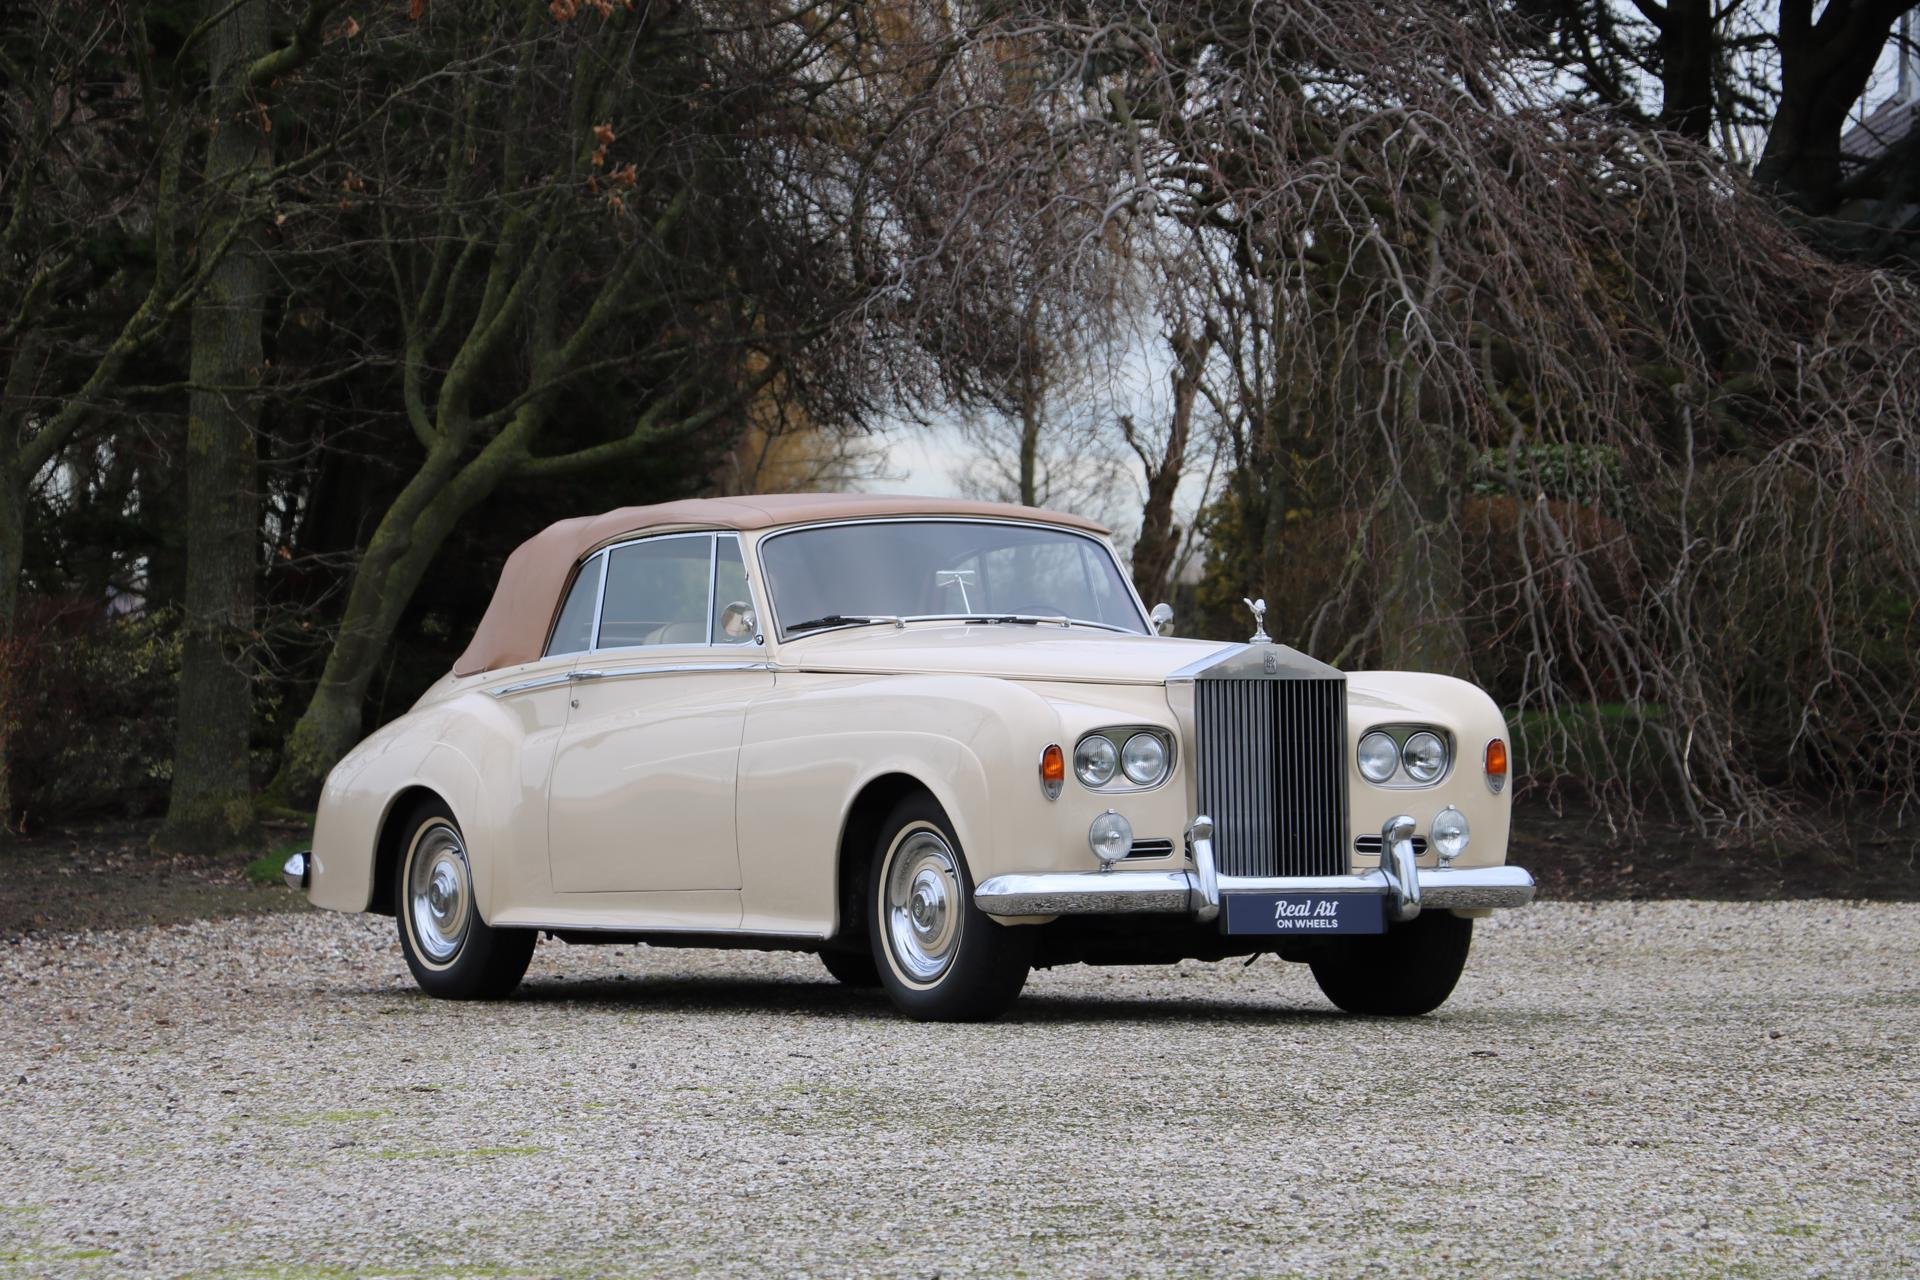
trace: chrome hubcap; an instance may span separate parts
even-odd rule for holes
[[[413,935],[424,958],[436,964],[446,964],[458,954],[470,927],[471,906],[466,855],[458,833],[443,823],[434,823],[416,836],[409,862],[409,914]]]
[[[957,949],[963,918],[960,907],[962,890],[957,857],[940,831],[918,826],[902,834],[889,852],[885,876],[885,914],[890,953],[905,977],[917,983],[932,983],[950,967]]]

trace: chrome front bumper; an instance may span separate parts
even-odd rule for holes
[[[1196,818],[1187,835],[1195,866],[1190,870],[1141,872],[1109,871],[1002,875],[978,885],[973,898],[983,913],[998,916],[1152,913],[1185,913],[1203,924],[1219,917],[1222,895],[1238,892],[1358,893],[1386,895],[1388,914],[1394,920],[1411,920],[1423,908],[1511,908],[1527,905],[1534,899],[1535,881],[1525,869],[1507,865],[1475,868],[1418,868],[1412,846],[1414,820],[1403,815],[1384,824],[1382,868],[1354,875],[1274,878],[1217,875],[1212,848],[1213,823],[1206,817]]]

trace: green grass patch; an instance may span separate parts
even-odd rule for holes
[[[310,839],[278,843],[273,850],[247,863],[244,869],[245,878],[255,885],[270,886],[283,884],[282,869],[286,860],[294,853],[310,849]]]

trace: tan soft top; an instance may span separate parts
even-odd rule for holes
[[[1011,517],[1055,524],[1106,534],[1105,526],[1078,516],[1020,506],[955,499],[891,495],[790,494],[691,500],[618,509],[601,515],[563,520],[547,527],[515,549],[507,559],[491,600],[468,646],[452,668],[459,677],[536,660],[541,656],[573,566],[597,547],[637,534],[670,529],[756,530],[825,520],[907,516]]]

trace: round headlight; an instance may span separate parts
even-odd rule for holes
[[[1095,734],[1082,739],[1076,748],[1074,762],[1075,773],[1081,782],[1088,787],[1102,787],[1114,777],[1118,761],[1118,751],[1109,738]]]
[[[1447,764],[1447,750],[1442,740],[1434,733],[1422,731],[1414,734],[1408,738],[1402,750],[1404,765],[1409,776],[1416,781],[1424,783],[1436,780],[1445,771]]]
[[[1165,777],[1167,770],[1167,751],[1165,745],[1157,735],[1150,733],[1137,733],[1127,739],[1121,752],[1121,767],[1127,779],[1137,785],[1146,786],[1157,784]]]
[[[1399,750],[1393,738],[1384,732],[1374,731],[1363,736],[1358,746],[1358,767],[1363,776],[1371,782],[1382,783],[1391,778],[1399,765]]]
[[[1108,810],[1095,819],[1089,828],[1088,843],[1094,854],[1103,864],[1112,863],[1125,858],[1131,850],[1133,843],[1133,831],[1127,819],[1113,810]]]
[[[1430,841],[1441,861],[1451,861],[1465,851],[1470,839],[1470,828],[1464,813],[1450,806],[1437,813],[1430,829]]]

